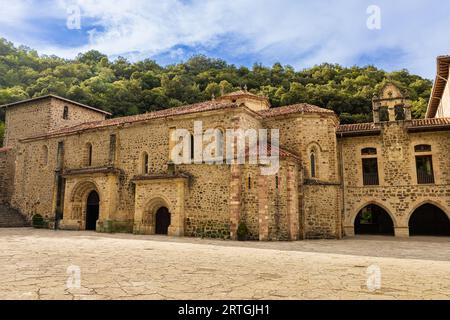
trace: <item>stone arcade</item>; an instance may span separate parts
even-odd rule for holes
[[[337,117],[332,111],[306,104],[271,108],[267,99],[242,90],[206,102],[129,117],[107,119],[107,112],[55,96],[46,96],[5,105],[6,117],[5,147],[0,150],[0,203],[18,210],[29,219],[35,214],[42,214],[50,223],[60,217],[59,228],[105,232],[133,232],[139,234],[166,234],[180,236],[199,236],[236,239],[238,225],[242,222],[248,226],[250,240],[294,240],[312,238],[335,238],[362,233],[389,234],[402,237],[418,234],[450,235],[450,119],[449,56],[438,57],[438,73],[425,119],[413,120],[407,95],[389,82],[373,100],[374,122],[361,124],[340,125]],[[260,165],[208,164],[174,165],[169,155],[174,143],[169,139],[174,129],[183,128],[194,132],[193,121],[202,121],[204,129],[280,129],[280,169],[277,175],[261,175]]]

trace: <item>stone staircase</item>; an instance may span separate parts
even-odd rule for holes
[[[30,227],[30,224],[21,213],[14,209],[13,209],[6,205],[0,204],[0,228],[13,228],[26,227]]]

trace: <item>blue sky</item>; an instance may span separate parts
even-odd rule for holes
[[[292,65],[298,70],[324,62],[339,63],[347,66],[372,64],[388,70],[408,69],[413,72],[429,78],[435,77],[436,56],[450,54],[449,20],[450,2],[434,0],[370,0],[321,0],[313,1],[291,0],[127,0],[118,1],[106,0],[0,0],[0,37],[4,37],[18,45],[23,44],[38,50],[41,54],[51,54],[71,58],[80,52],[96,49],[114,58],[120,55],[134,61],[150,57],[163,64],[179,62],[199,53],[223,59],[233,64],[250,66],[256,61],[270,66],[275,62]],[[372,15],[366,11],[373,4],[380,9],[380,29],[369,29],[366,22]],[[74,9],[80,11],[80,29],[67,28],[67,20],[72,21]]]

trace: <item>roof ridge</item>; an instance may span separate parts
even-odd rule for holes
[[[106,127],[149,120],[172,116],[183,115],[209,111],[214,110],[237,107],[237,104],[229,102],[211,100],[187,105],[149,112],[135,115],[120,117],[97,121],[85,122],[74,126],[63,128],[49,132],[49,133],[24,139],[24,140],[44,137],[61,134],[68,134],[83,130],[86,130]]]
[[[0,105],[0,108],[5,108],[27,103],[35,101],[40,100],[51,98],[57,99],[63,101],[82,107],[93,110],[94,111],[108,115],[112,115],[111,113],[98,108],[93,107],[76,101],[53,94],[46,94],[48,95],[44,95],[19,101],[9,103],[2,105]]]
[[[302,102],[304,103],[300,103],[283,106],[277,107],[273,107],[267,110],[258,112],[264,116],[272,116],[288,114],[300,112],[309,113],[322,113],[335,114],[333,110],[328,109],[324,108],[311,104]]]

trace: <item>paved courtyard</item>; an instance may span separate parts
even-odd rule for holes
[[[111,235],[88,232],[73,232],[26,229],[0,229],[0,299],[413,299],[450,299],[450,238],[412,238],[402,240],[384,237],[349,238],[341,241],[327,240],[290,242],[244,243],[227,241],[120,234]],[[377,269],[382,272],[379,278]]]

